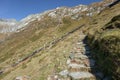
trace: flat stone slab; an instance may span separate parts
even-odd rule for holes
[[[74,58],[76,59],[70,60],[70,63],[82,64],[83,64],[83,61],[79,59],[78,59]]]
[[[70,68],[76,68],[87,67],[83,64],[80,64],[72,63],[67,66]]]
[[[86,55],[80,54],[75,54],[74,57],[76,58],[83,59],[87,59],[91,57]]]
[[[70,74],[69,72],[69,76],[73,79],[71,80],[78,80],[83,79],[81,80],[88,79],[90,80],[90,78],[95,78],[95,76],[89,72],[71,72]]]
[[[69,72],[84,72],[82,71],[88,72],[92,71],[91,67],[82,67],[78,68],[69,68]]]

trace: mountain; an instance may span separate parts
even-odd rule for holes
[[[31,22],[36,20],[41,21],[41,19],[45,18],[43,17],[48,17],[46,16],[59,20],[60,22],[62,18],[68,16],[72,18],[70,19],[80,19],[84,16],[92,16],[92,15],[100,12],[108,3],[109,2],[108,1],[110,2],[112,1],[109,0],[107,1],[107,2],[95,3],[96,4],[86,5],[80,5],[73,7],[59,7],[55,9],[43,12],[44,13],[37,14],[33,14],[28,16],[21,20],[17,22],[17,21],[13,19],[7,20],[9,19],[0,19],[0,29],[1,27],[0,32],[0,33],[15,32],[20,30],[18,29],[24,28]]]
[[[0,79],[3,80],[14,80],[18,78],[20,78],[24,76],[31,79],[32,80],[46,80],[50,74],[56,74],[67,68],[66,62],[69,56],[69,53],[73,51],[73,49],[76,45],[76,42],[81,40],[81,36],[82,32],[87,36],[86,38],[87,44],[91,47],[93,55],[93,57],[96,61],[99,66],[98,69],[104,73],[105,73],[104,77],[109,76],[107,77],[112,76],[113,79],[119,79],[119,58],[120,60],[119,53],[120,48],[119,46],[120,42],[119,38],[119,21],[120,9],[120,5],[119,3],[115,5],[110,8],[110,7],[107,6],[114,0],[103,0],[102,2],[94,3],[90,5],[80,5],[73,7],[59,7],[55,9],[43,12],[44,13],[30,15],[26,17],[18,22],[16,20],[12,20],[0,19],[0,36],[1,40],[0,45]]]
[[[14,31],[14,27],[17,22],[16,20],[12,19],[0,19],[0,33],[2,33],[13,32]]]

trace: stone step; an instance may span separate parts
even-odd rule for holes
[[[81,50],[86,51],[90,51],[90,50],[89,46],[85,45],[86,46],[76,45],[74,48],[74,50]]]
[[[77,49],[72,51],[75,53],[85,53],[85,51],[80,49]]]
[[[75,53],[74,58],[82,59],[86,59],[91,58],[90,54],[89,56],[81,54],[76,54]]]
[[[75,57],[82,58],[80,57],[86,58],[90,58],[92,56],[88,55],[90,56],[84,54],[78,53],[73,55],[75,55]]]
[[[87,56],[91,55],[91,52],[89,51],[73,51],[74,54],[78,54],[89,55]]]
[[[80,41],[75,44],[80,45],[87,45],[83,43],[83,41]]]
[[[88,59],[89,58],[90,60],[91,56],[89,55],[85,55],[80,53],[74,54],[76,53],[71,53],[69,56],[70,59],[74,59],[77,58],[82,60],[83,59]]]
[[[85,47],[77,45],[78,46],[76,46],[72,49],[77,50],[84,50],[85,52],[86,48]]]
[[[87,67],[83,64],[80,64],[72,63],[68,65],[68,68],[76,68]]]
[[[84,71],[88,72],[92,72],[92,68],[90,67],[82,67],[82,66],[78,68],[74,68],[70,67],[69,70],[68,68],[69,72],[80,72]]]
[[[82,64],[84,63],[82,60],[78,59],[72,59],[74,60],[70,60],[70,63]]]
[[[72,80],[96,80],[96,78],[92,73],[88,72],[72,72],[70,73],[69,74],[69,75],[71,79]]]
[[[74,51],[84,51],[86,50],[83,48],[76,48],[75,46]],[[84,49],[85,50],[83,50],[83,49]]]
[[[92,59],[82,59],[84,60],[76,59],[72,59],[74,60],[69,60],[69,66],[68,64],[69,70],[74,71],[91,71],[92,68],[92,72],[95,65],[95,61]]]
[[[74,50],[74,53],[82,53],[82,54],[86,52],[86,50],[81,50],[83,49],[79,50]]]
[[[78,64],[83,64],[88,67],[94,67],[95,65],[95,60],[91,59],[84,59],[82,60],[78,59],[74,59],[72,60],[68,60],[70,65],[70,63],[73,64],[71,63]]]

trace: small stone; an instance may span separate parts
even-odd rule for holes
[[[61,71],[59,74],[62,76],[67,77],[68,73],[69,73],[68,70],[63,70],[65,71]]]
[[[23,80],[23,77],[21,76],[18,77],[17,76],[15,80]]]
[[[81,45],[83,44],[83,42],[79,42],[76,44]]]
[[[67,63],[67,65],[71,63],[71,60],[69,58],[66,63]]]
[[[74,59],[74,54],[72,52],[69,56],[70,59]]]
[[[58,77],[58,75],[49,75],[47,79],[48,80],[60,80]]]
[[[28,76],[19,76],[14,79],[16,80],[30,80],[30,77]]]

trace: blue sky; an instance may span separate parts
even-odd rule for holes
[[[19,20],[25,17],[30,14],[40,13],[46,10],[54,9],[54,8],[62,6],[68,6],[70,7],[75,6],[81,4],[89,4],[93,2],[97,2],[102,0],[0,0],[0,18],[14,18],[18,20]]]

